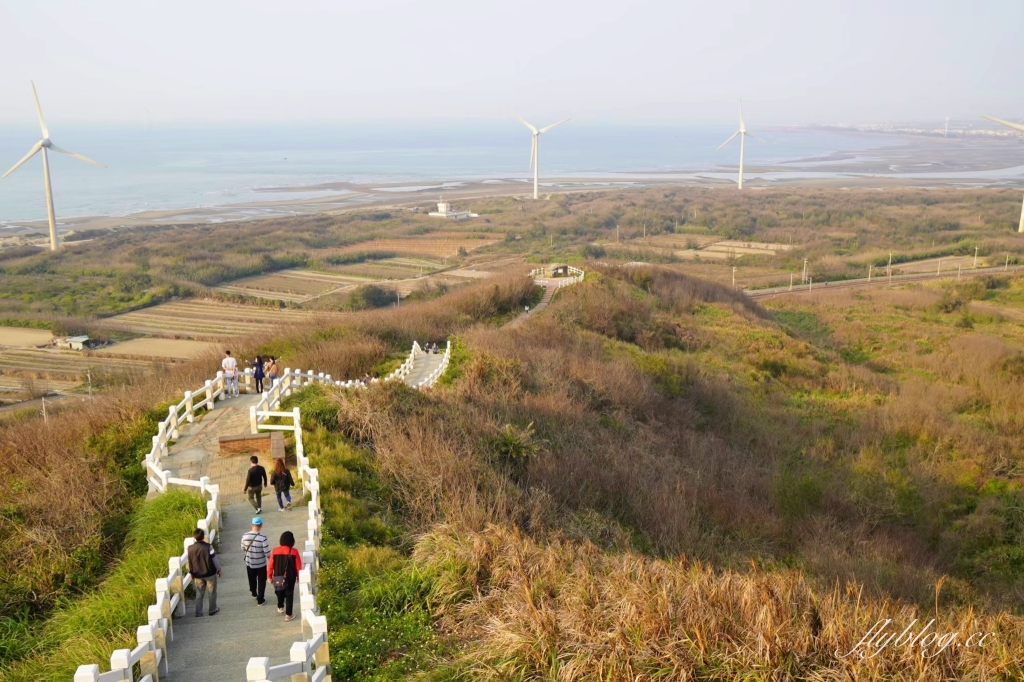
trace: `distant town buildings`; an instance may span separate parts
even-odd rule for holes
[[[467,212],[469,211],[455,211],[451,210],[450,204],[441,197],[437,204],[438,210],[435,212],[430,212],[429,216],[455,219],[459,221],[463,221],[478,217],[478,214]]]

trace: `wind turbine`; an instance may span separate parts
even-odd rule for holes
[[[740,101],[739,108],[739,129],[718,148],[719,150],[728,145],[738,134],[740,137],[740,159],[739,164],[738,187],[741,190],[743,186],[743,171],[745,144],[745,137],[749,136],[762,142],[763,140],[747,132],[745,126],[742,109],[742,104]]]
[[[1024,132],[1024,125],[1018,123],[1014,123],[1003,120],[985,115],[981,117],[1019,131]],[[1022,210],[1021,217],[1018,229],[1018,233],[1024,233],[1024,204],[1022,204]]]
[[[32,89],[42,134],[42,138],[32,147],[26,155],[0,178],[5,178],[30,159],[37,153],[41,151],[42,155],[45,189],[49,227],[50,245],[51,251],[56,251],[58,247],[53,200],[48,159],[48,150],[66,154],[95,165],[106,168],[106,166],[79,154],[60,148],[53,144],[49,137],[49,132],[42,114],[34,83],[30,81]]]
[[[532,141],[530,163],[530,167],[534,173],[534,187],[533,198],[538,200],[539,164],[539,150],[538,143],[540,135],[570,120],[570,117],[540,129],[538,129],[517,114],[512,114],[532,132]]]

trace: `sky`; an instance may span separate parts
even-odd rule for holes
[[[1019,0],[884,0],[701,1],[681,0],[515,0],[359,0],[243,0],[102,0],[0,0],[0,125],[32,123],[35,118],[28,81],[34,78],[49,122],[163,124],[374,123],[393,121],[433,123],[452,120],[498,120],[514,109],[541,126],[570,115],[577,122],[629,124],[706,124],[734,118],[741,97],[749,125],[790,125],[811,123],[937,121],[946,116],[975,120],[980,112],[1017,120],[1024,116],[1024,4]]]

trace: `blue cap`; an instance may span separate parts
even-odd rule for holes
[[[257,516],[252,519],[252,525],[263,525],[263,521],[262,517],[258,516]]]

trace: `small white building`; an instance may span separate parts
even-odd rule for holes
[[[55,340],[57,347],[72,350],[84,350],[89,344],[90,338],[85,335],[80,336],[68,337]]]
[[[468,220],[479,215],[465,211],[452,211],[449,203],[444,201],[442,196],[437,204],[438,210],[435,212],[430,212],[428,216],[447,218],[452,218],[461,221]]]

